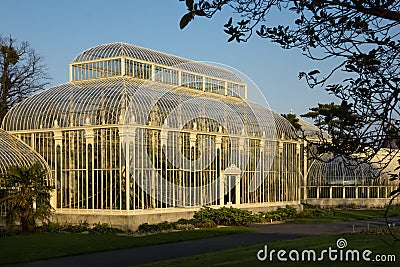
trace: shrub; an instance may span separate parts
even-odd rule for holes
[[[177,222],[167,223],[169,222],[165,221],[157,224],[150,224],[146,223],[139,225],[138,230],[138,232],[143,233],[151,233],[165,231],[169,231],[175,229],[176,229]]]
[[[268,212],[260,212],[258,217],[262,220],[268,221],[272,220],[277,221],[281,221],[291,219],[298,217],[298,214],[296,208],[289,206],[284,207],[286,208],[278,208],[277,210]]]
[[[356,209],[357,207],[358,206],[354,203],[349,203],[351,204],[341,204],[337,205],[337,208],[340,209]]]
[[[70,224],[66,224],[66,228],[67,229],[63,230],[71,233],[81,233],[89,230],[89,225],[86,221],[82,222],[82,221],[78,223],[80,224],[74,225]]]
[[[162,222],[158,224],[156,224],[158,227],[158,231],[166,231],[174,229],[176,224],[175,222],[170,223],[166,221]]]
[[[89,229],[89,233],[96,234],[115,234],[122,233],[123,231],[117,228],[111,227],[109,224],[105,223],[100,223],[101,222],[93,224],[93,228]]]
[[[334,210],[332,209],[326,209],[316,208],[314,209],[310,209],[309,211],[312,215],[312,217],[318,217],[330,215],[334,215]]]
[[[198,228],[216,228],[217,226],[217,224],[213,221],[209,219],[205,219],[205,220],[197,222],[195,226]]]
[[[50,232],[59,232],[61,228],[61,225],[58,223],[57,223],[50,222],[45,225],[47,231]]]
[[[78,223],[80,224],[74,225],[66,222],[63,224],[58,223],[50,222],[44,225],[44,228],[49,232],[62,232],[77,233],[81,233],[89,230],[89,225],[86,221],[82,222],[82,221]]]
[[[302,210],[304,211],[300,211],[297,215],[298,218],[311,218],[312,216],[311,212],[307,210]]]
[[[195,226],[191,224],[176,224],[174,229],[179,230],[189,231],[190,230],[195,230]]]
[[[105,223],[100,224],[102,223],[93,224],[93,228],[90,228],[88,223],[86,222],[88,221],[82,221],[77,224],[71,224],[66,222],[62,224],[58,223],[50,222],[45,225],[45,229],[49,232],[58,232],[79,233],[88,232],[94,234],[113,234],[122,233],[123,231],[117,228],[112,228],[109,224]]]
[[[149,225],[148,223],[144,223],[140,225],[139,224],[138,231],[138,232],[142,233],[146,233],[153,232],[154,225]]]
[[[248,226],[250,223],[258,221],[258,216],[254,215],[249,211],[235,208],[231,207],[227,208],[228,207],[222,207],[218,209],[213,209],[209,207],[203,207],[199,211],[195,212],[194,217],[195,222],[196,220],[196,225],[204,223],[209,223],[209,221],[213,221],[215,225],[236,226]]]
[[[183,224],[194,225],[195,223],[195,219],[191,218],[193,219],[184,219],[182,218],[180,219],[175,223],[180,224],[185,225]]]

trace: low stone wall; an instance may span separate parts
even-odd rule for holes
[[[144,210],[126,211],[93,210],[86,210],[58,209],[54,214],[52,220],[54,222],[62,223],[66,222],[74,224],[85,221],[91,225],[95,223],[106,223],[112,226],[125,230],[129,229],[136,230],[142,223],[155,224],[165,221],[172,222],[176,221],[182,218],[185,219],[191,219],[196,211],[200,209],[200,207],[194,208],[179,208],[157,209]],[[284,207],[287,205],[292,206],[302,211],[302,205],[297,202],[288,202],[286,203],[275,203],[253,204],[229,205],[233,207],[250,210],[254,213],[258,213],[260,211],[270,211],[275,210],[279,207]],[[219,208],[222,206],[213,206],[213,208]]]
[[[155,212],[133,211],[124,212],[104,211],[90,211],[82,210],[78,211],[72,210],[58,210],[53,216],[52,221],[62,223],[66,222],[75,224],[86,221],[91,225],[95,223],[106,223],[114,227],[124,230],[130,229],[135,231],[138,227],[138,226],[144,223],[154,224],[166,221],[171,222],[179,220],[180,218],[189,219],[193,217],[195,210],[191,209],[184,209],[182,210]]]
[[[374,199],[359,199],[351,198],[345,199],[337,198],[325,199],[319,198],[321,199],[307,199],[303,201],[303,203],[323,207],[332,207],[341,205],[350,206],[364,207],[369,208],[382,208],[386,206],[389,202],[390,200],[386,198]],[[396,199],[393,203],[394,204],[400,204],[400,199]]]

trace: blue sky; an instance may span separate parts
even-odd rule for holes
[[[321,88],[309,89],[304,80],[298,80],[298,71],[309,71],[318,67],[316,62],[311,61],[302,56],[299,50],[286,51],[277,46],[255,36],[246,44],[227,43],[228,36],[223,32],[223,24],[229,19],[229,13],[225,11],[211,20],[197,18],[183,30],[179,30],[179,20],[185,12],[185,4],[176,0],[133,0],[129,1],[71,0],[65,1],[43,0],[16,0],[12,1],[2,1],[1,7],[2,21],[0,28],[0,34],[6,37],[10,34],[20,41],[28,41],[35,50],[44,57],[51,79],[51,86],[68,82],[68,63],[83,50],[101,44],[121,41],[195,60],[216,62],[228,65],[242,72],[251,78],[262,91],[272,109],[280,113],[288,113],[292,108],[296,114],[302,114],[319,103],[331,102],[335,100]],[[277,16],[273,20],[278,21],[285,18]]]

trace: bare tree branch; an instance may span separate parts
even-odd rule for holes
[[[49,79],[46,72],[46,68],[41,57],[33,50],[27,42],[22,42],[18,44],[11,37],[7,38],[0,36],[0,123],[10,108],[27,97],[38,91],[43,90],[48,83]]]

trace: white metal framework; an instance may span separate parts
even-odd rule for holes
[[[1,176],[7,173],[8,169],[12,166],[22,166],[29,167],[34,163],[38,163],[42,164],[45,169],[47,169],[47,163],[42,157],[23,142],[22,142],[2,129],[0,129],[0,182],[1,180]]]
[[[88,49],[76,57],[70,65],[70,82],[50,88],[25,100],[13,108],[5,117],[2,127],[39,152],[48,162],[53,172],[56,208],[87,209],[129,210],[189,206],[260,203],[299,203],[303,150],[302,143],[297,140],[293,128],[287,120],[265,107],[246,100],[247,85],[234,73],[221,68],[192,61],[124,43],[113,43]]]

